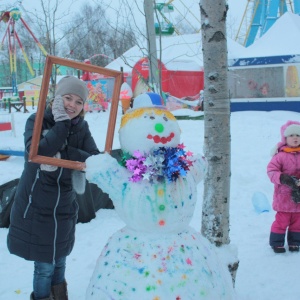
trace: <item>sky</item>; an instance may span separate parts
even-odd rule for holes
[[[280,126],[288,120],[299,120],[299,113],[283,111],[263,112],[245,111],[231,113],[231,173],[230,236],[232,251],[236,251],[240,264],[238,269],[235,288],[238,300],[264,300],[268,299],[279,300],[285,299],[292,300],[299,300],[299,293],[297,287],[300,264],[299,253],[274,254],[268,243],[270,226],[274,219],[274,211],[257,214],[252,204],[252,198],[255,192],[263,193],[271,205],[273,186],[266,175],[266,166],[271,158],[270,153],[271,149],[280,139]],[[84,224],[77,224],[75,246],[67,262],[67,277],[70,300],[83,300],[98,258],[109,237],[125,225],[114,210],[100,209],[92,221]],[[9,253],[6,246],[7,228],[0,228],[0,298],[10,300],[27,300],[32,290],[32,282],[33,264]],[[182,132],[181,139],[187,149],[195,154],[202,153],[204,124],[202,120],[178,120]],[[1,147],[10,147],[14,149],[23,149],[23,130],[25,121],[30,114],[14,113],[16,132],[16,138],[9,132],[0,132]],[[103,150],[108,116],[108,111],[99,113],[88,113],[86,117],[99,148]],[[19,177],[23,167],[23,157],[11,157],[5,161],[0,161],[0,184]],[[201,224],[201,211],[203,188],[203,181],[198,186],[198,200],[190,226],[199,232]],[[120,125],[121,111],[119,106],[116,125],[116,132],[112,148],[119,148],[117,131]],[[173,113],[179,115],[188,114],[195,114],[190,111],[177,110]]]
[[[111,16],[112,23],[117,10],[122,16],[122,11],[125,12],[123,16],[128,17],[131,6],[132,8],[133,6],[135,15],[139,21],[140,26],[144,26],[143,18],[140,12],[143,8],[143,0],[99,0],[105,8],[108,16]],[[168,19],[174,23],[177,16],[185,16],[194,27],[196,29],[200,28],[199,19],[200,21],[199,0],[191,0],[187,1],[179,0],[175,0],[171,3],[174,7],[174,13],[165,13]],[[230,34],[232,35],[236,34],[238,28],[247,4],[247,0],[228,0],[229,9],[228,14],[228,22],[230,25]],[[24,0],[18,1],[0,0],[0,9],[8,9],[14,7],[18,7],[30,16],[30,12],[40,12],[41,10],[40,1]],[[62,14],[66,14],[66,10],[70,8],[70,16],[79,11],[81,6],[87,2],[83,0],[64,0],[59,5]],[[167,1],[157,1],[158,3]],[[122,6],[122,10],[118,9]]]

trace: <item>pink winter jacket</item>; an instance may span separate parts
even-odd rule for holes
[[[300,152],[288,153],[279,150],[279,152],[273,156],[267,167],[267,173],[272,183],[274,183],[273,208],[275,211],[288,212],[300,212],[300,203],[296,204],[291,197],[291,188],[287,186],[280,183],[280,176],[282,173],[286,174],[300,178]]]

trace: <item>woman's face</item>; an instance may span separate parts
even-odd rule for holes
[[[295,134],[291,135],[287,137],[286,138],[286,142],[289,147],[298,147],[300,144],[300,136]]]
[[[67,114],[69,115],[70,119],[72,119],[78,116],[81,112],[83,110],[84,102],[80,97],[74,94],[67,94],[62,96],[64,104],[64,108],[65,108]]]

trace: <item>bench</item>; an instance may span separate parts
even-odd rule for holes
[[[23,113],[29,112],[26,107],[26,101],[9,101],[9,112],[10,114],[13,107],[16,111],[16,112],[20,112],[23,107]]]

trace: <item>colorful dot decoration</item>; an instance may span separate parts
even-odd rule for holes
[[[164,211],[165,209],[165,205],[161,204],[163,205],[159,205],[159,209],[160,211]]]
[[[162,189],[158,189],[157,194],[159,197],[163,197],[164,195],[164,190]]]
[[[87,293],[87,299],[142,300],[150,300],[193,299],[197,300],[206,299],[234,299],[233,294],[232,283],[225,280],[219,262],[210,245],[201,235],[190,228],[184,232],[165,235],[163,239],[154,234],[145,234],[141,235],[137,232],[125,227],[112,236],[108,244],[108,251],[100,255]],[[110,261],[109,265],[104,264],[104,257]],[[228,270],[227,279],[231,280]]]
[[[160,226],[164,226],[165,224],[165,220],[160,220],[159,223]]]
[[[98,258],[86,295],[86,300],[181,300],[190,299],[201,300],[206,299],[231,300],[235,299],[230,275],[227,268],[223,267],[209,242],[202,237],[201,233],[197,232],[189,226],[194,210],[197,199],[197,184],[202,179],[204,167],[196,160],[184,177],[179,175],[176,181],[165,181],[150,182],[146,180],[130,183],[127,169],[115,162],[110,161],[110,156],[105,156],[101,162],[101,177],[98,172],[92,177],[99,187],[109,194],[114,203],[117,212],[126,225],[111,236]]]
[[[128,227],[141,232],[149,232],[159,230],[160,233],[164,232],[179,231],[188,226],[194,211],[197,193],[196,189],[196,185],[190,187],[190,182],[194,182],[192,171],[187,174],[186,179],[179,179],[171,183],[165,181],[157,183],[150,183],[145,184],[144,180],[139,182],[130,182],[122,190],[122,196],[116,199],[112,198],[117,212]],[[188,196],[192,194],[191,198]]]

